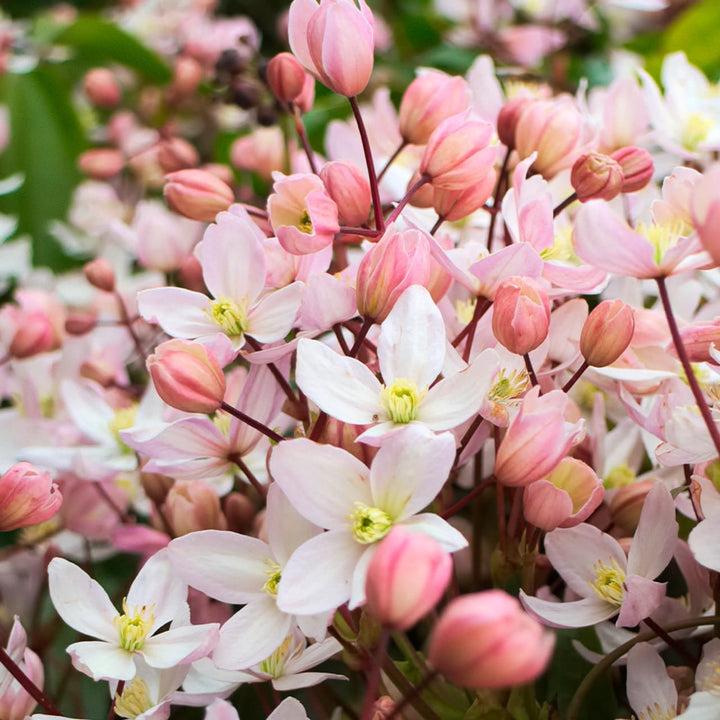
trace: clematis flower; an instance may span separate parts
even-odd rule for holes
[[[15,616],[8,640],[6,653],[36,686],[42,690],[44,682],[44,671],[42,663],[37,654],[27,646],[27,635],[17,616]],[[10,720],[18,720],[27,716],[36,707],[36,701],[20,684],[3,665],[0,669],[0,717]]]
[[[381,438],[410,424],[422,424],[438,433],[455,427],[477,413],[497,364],[488,361],[490,354],[482,353],[467,367],[431,386],[443,369],[445,358],[445,328],[440,312],[426,289],[414,284],[402,294],[383,323],[378,341],[378,359],[383,385],[366,365],[355,359],[339,355],[321,342],[303,339],[298,343],[296,381],[303,393],[329,415],[348,424],[373,425],[357,439],[372,445],[379,444]]]
[[[214,623],[194,626],[188,624],[187,587],[173,571],[165,552],[161,551],[152,557],[141,569],[123,601],[123,614],[117,612],[102,587],[77,566],[61,558],[53,558],[48,568],[49,593],[56,610],[65,623],[79,632],[100,639],[73,643],[67,649],[75,668],[97,680],[131,680],[136,676],[135,654],[140,655],[149,666],[161,669],[189,663],[208,654],[218,639],[218,625]],[[177,622],[167,631],[157,634],[158,630],[171,621]]]
[[[271,474],[298,512],[315,524],[329,530],[307,541],[296,550],[285,565],[278,587],[278,606],[286,612],[304,614],[333,610],[349,600],[352,608],[364,602],[367,567],[378,543],[397,524],[412,532],[421,532],[433,538],[445,551],[452,552],[466,546],[466,539],[444,520],[432,513],[416,514],[434,499],[444,484],[454,460],[455,440],[449,433],[436,435],[417,423],[386,439],[369,468],[344,450],[302,439],[283,442],[273,449],[269,465]]]
[[[663,661],[658,652],[648,643],[639,643],[630,650],[627,656],[627,694],[630,705],[640,718],[664,718],[668,720],[676,716],[678,696],[677,690],[673,681],[668,675]]]
[[[203,279],[213,298],[182,288],[166,287],[144,290],[138,294],[139,313],[148,321],[158,323],[170,336],[188,339],[197,339],[204,344],[210,343],[220,334],[228,335],[236,352],[244,346],[246,334],[263,343],[278,341],[286,335],[293,325],[301,302],[302,283],[293,283],[276,291],[262,295],[266,276],[266,259],[263,245],[264,235],[250,219],[244,209],[235,207],[231,211],[219,213],[215,223],[209,226],[195,251],[203,267]]]
[[[632,628],[656,610],[665,597],[665,584],[653,581],[671,561],[678,534],[674,502],[666,486],[659,480],[648,493],[628,557],[616,539],[585,523],[569,529],[556,529],[545,537],[545,548],[548,559],[572,591],[580,596],[580,600],[562,603],[543,600],[520,592],[520,598],[524,606],[547,624],[559,627],[583,627],[593,625],[618,614],[617,625]]]

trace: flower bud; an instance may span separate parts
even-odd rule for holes
[[[84,274],[86,279],[93,287],[106,292],[113,292],[115,288],[115,273],[109,261],[104,258],[97,258],[85,264],[84,269]]]
[[[210,413],[218,409],[223,401],[225,390],[225,378],[218,360],[202,345],[184,340],[176,339],[161,344],[157,347],[155,353],[148,358],[147,366],[158,394],[169,405],[183,411],[193,413]]]
[[[609,157],[600,153],[593,152],[579,157],[572,166],[570,181],[579,201],[584,202],[592,199],[611,200],[617,196],[622,190],[624,181],[622,169],[616,161]]]
[[[97,317],[95,313],[89,312],[87,313],[74,313],[68,316],[65,322],[65,332],[70,335],[83,335],[95,328],[97,323]]]
[[[411,82],[404,94],[399,109],[399,130],[404,142],[419,145],[426,145],[431,134],[442,121],[467,109],[471,98],[467,82],[461,77],[453,77],[437,71],[428,71],[420,75]]]
[[[315,79],[310,74],[306,73],[302,90],[300,94],[295,98],[294,103],[295,108],[302,114],[306,114],[312,109],[315,98]]]
[[[493,167],[498,148],[489,145],[493,134],[493,124],[479,120],[467,119],[466,114],[460,114],[446,119],[435,129],[428,140],[419,168],[419,173],[430,178],[434,187],[453,189],[464,189],[470,184],[487,175]]]
[[[208,484],[201,480],[178,481],[170,488],[163,506],[163,513],[170,525],[176,537],[196,531],[215,529],[225,529],[226,523],[220,508],[220,502],[217,494]]]
[[[619,358],[629,345],[632,339],[635,327],[635,322],[632,308],[618,299],[604,301],[594,308],[587,318],[582,329],[580,339],[580,351],[588,364],[595,367],[603,367],[609,365]]]
[[[531,682],[543,672],[549,662],[554,645],[554,637],[520,607],[520,603],[502,590],[491,590],[458,597],[449,604],[434,627],[430,642],[428,657],[430,663],[452,683],[474,689],[488,689],[501,688]]]
[[[271,180],[273,172],[281,169],[283,165],[285,152],[282,132],[279,127],[259,127],[249,134],[236,139],[230,147],[230,158],[233,166],[240,169],[254,171],[267,180]]]
[[[172,477],[157,473],[140,472],[140,479],[143,489],[148,498],[155,503],[160,504],[164,503],[168,493],[175,481]]]
[[[174,137],[163,141],[158,145],[157,152],[157,160],[160,166],[165,173],[169,173],[188,168],[192,168],[197,166],[200,160],[197,150],[187,140],[178,137]]]
[[[45,522],[56,515],[62,503],[62,495],[53,481],[49,472],[41,472],[28,462],[22,462],[14,465],[0,477],[0,531],[8,531]]]
[[[273,57],[267,64],[266,73],[266,81],[279,101],[286,103],[291,103],[301,94],[305,83],[306,71],[298,60],[291,53],[283,52]]]
[[[364,316],[372,318],[375,322],[380,323],[385,319],[402,293],[412,285],[428,286],[431,270],[431,256],[429,240],[421,230],[409,230],[399,231],[391,224],[377,244],[373,246],[363,258],[358,269],[356,283],[356,294],[358,311]]]
[[[46,314],[41,312],[31,312],[23,315],[22,322],[17,328],[8,349],[11,356],[17,359],[23,359],[59,348],[60,341],[50,320]]]
[[[531,102],[531,98],[527,97],[517,97],[506,102],[499,111],[497,119],[497,133],[500,140],[507,148],[514,149],[515,145],[515,134],[518,121],[524,108]]]
[[[425,183],[415,190],[410,199],[408,204],[418,208],[429,208],[433,207],[434,196],[435,188],[430,183]],[[420,174],[416,171],[408,182],[406,192],[409,192],[411,188],[417,184],[420,179]]]
[[[320,176],[329,195],[336,204],[338,211],[338,221],[340,225],[351,226],[359,226],[367,221],[371,206],[371,192],[369,182],[361,170],[352,162],[345,160],[339,160],[326,163],[320,171]]]
[[[463,219],[481,208],[492,194],[496,179],[496,170],[491,168],[486,175],[462,190],[450,190],[442,188],[434,188],[433,197],[433,208],[444,221],[454,222]]]
[[[492,325],[493,332],[498,341],[511,352],[521,355],[528,353],[538,347],[547,337],[550,320],[550,305],[547,293],[539,281],[519,276],[513,276],[501,282],[496,292],[493,308]]]
[[[710,353],[710,349],[713,344],[717,347],[720,347],[720,321],[717,320],[709,323],[696,323],[683,328],[680,332],[681,340],[691,362],[714,362]]]
[[[639,522],[642,509],[646,498],[654,484],[655,480],[637,481],[617,488],[612,495],[609,504],[609,508],[613,522],[619,530],[630,535],[634,534]]]
[[[38,689],[42,691],[44,684],[44,670],[42,662],[36,653],[27,646],[27,636],[17,616],[15,616],[6,647],[6,653],[16,664],[23,675]],[[0,695],[0,717],[4,720],[23,720],[32,714],[37,704],[36,699],[16,680],[9,675],[7,670],[3,669],[0,673],[3,679]],[[23,586],[19,585],[17,591]]]
[[[646,149],[631,146],[618,149],[610,157],[619,164],[623,172],[623,181],[622,192],[625,193],[635,192],[647,186],[652,179],[654,172],[654,163],[651,155]]]
[[[212,222],[218,213],[226,209],[233,203],[234,197],[231,188],[214,174],[203,170],[195,169],[185,169],[167,175],[163,193],[168,205],[175,211],[191,219],[208,222]]]
[[[89,101],[96,107],[104,109],[109,109],[118,105],[121,100],[121,90],[115,75],[110,69],[100,67],[92,69],[86,73],[83,82],[83,86],[84,92]]]
[[[229,530],[243,534],[248,534],[252,529],[256,516],[256,508],[247,496],[237,492],[232,492],[224,498],[223,507]]]
[[[81,172],[96,180],[106,180],[120,173],[125,165],[125,159],[123,155],[119,150],[108,148],[100,148],[87,151],[81,154],[78,159],[78,167]]]
[[[385,625],[402,631],[411,627],[435,606],[448,586],[452,572],[452,559],[432,538],[421,533],[409,532],[397,526],[382,541],[373,555],[368,567],[366,583],[367,608]]]
[[[187,55],[182,55],[176,59],[173,71],[173,78],[171,88],[171,92],[174,100],[180,100],[188,97],[195,93],[203,77],[203,69],[201,64],[195,59]]]

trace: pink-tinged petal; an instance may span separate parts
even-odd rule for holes
[[[327,637],[321,641],[307,647],[299,657],[291,659],[286,666],[286,671],[294,673],[302,672],[316,666],[342,651],[342,645],[333,637]]]
[[[553,602],[526,595],[521,589],[519,597],[522,604],[525,609],[545,624],[555,627],[577,628],[591,626],[608,619],[618,612],[617,607],[596,597],[590,597],[571,602]]]
[[[176,421],[167,426],[159,433],[149,439],[140,441],[128,439],[128,444],[134,449],[157,460],[181,460],[202,457],[224,458],[228,451],[228,442],[220,429],[210,420],[206,417],[187,417]]]
[[[332,617],[331,612],[326,612],[310,615],[300,615],[295,618],[299,629],[306,637],[311,638],[317,641],[316,645],[312,645],[310,649],[321,643],[327,634],[327,628],[332,621]],[[305,657],[308,651],[306,650],[301,657]]]
[[[271,557],[271,551],[267,544],[255,538],[225,531],[208,530],[192,533],[175,539],[168,546],[169,557],[174,569],[184,581],[213,598],[226,602],[240,604],[248,602],[262,593],[262,588],[268,578],[265,560]]]
[[[404,520],[401,524],[403,528],[411,532],[419,532],[424,534],[436,541],[442,549],[448,552],[454,552],[468,546],[468,542],[464,535],[439,516],[433,513],[423,513]]]
[[[119,636],[113,620],[119,615],[102,587],[77,566],[61,558],[53,558],[48,567],[49,594],[56,610],[65,623],[80,633],[101,639],[111,643],[119,643]]]
[[[517,275],[532,278],[540,277],[543,270],[543,261],[533,247],[527,243],[518,243],[504,248],[476,262],[470,267],[470,271],[479,283],[478,294],[488,298],[493,299],[498,286],[505,278]]]
[[[652,614],[660,606],[666,595],[666,583],[659,583],[644,577],[636,575],[628,575],[623,584],[623,598],[617,622],[618,627],[635,627],[642,620]]]
[[[110,437],[109,423],[114,419],[114,412],[100,394],[94,384],[69,381],[63,381],[61,385],[61,394],[68,413],[76,425],[86,436],[99,443],[107,443]]]
[[[657,651],[649,643],[640,643],[631,649],[627,657],[627,694],[630,705],[639,717],[674,717],[676,712],[678,695],[674,682],[670,678],[667,673],[664,662]]]
[[[307,714],[301,702],[291,696],[283,700],[272,713],[268,716],[267,720],[307,720]],[[310,0],[314,3],[316,0]],[[209,717],[205,720],[211,720]]]
[[[288,691],[310,687],[317,685],[326,680],[331,679],[348,680],[348,678],[342,675],[332,673],[314,672],[306,672],[284,676],[272,680],[273,688],[278,691]],[[292,715],[297,720],[302,715]]]
[[[293,53],[304,66],[313,74],[318,75],[317,68],[311,57],[307,39],[307,27],[310,19],[318,9],[318,3],[314,0],[296,0],[290,4],[288,19],[288,38],[290,47]]]
[[[264,235],[243,209],[232,212],[223,212],[217,215],[215,222],[208,227],[196,251],[201,260],[205,284],[214,298],[227,297],[237,301],[246,300],[250,306],[260,294],[265,284],[266,264],[263,242]]]
[[[645,499],[641,513],[638,527],[635,533],[628,556],[627,570],[628,574],[637,575],[652,579],[656,578],[665,568],[672,558],[678,535],[678,524],[675,519],[675,504],[668,488],[662,481],[656,481]]]
[[[346,451],[329,445],[322,445],[302,438],[281,442],[271,452],[269,464],[270,473],[297,511],[315,525],[332,530],[346,529],[349,525],[348,516],[353,510],[357,501],[372,507],[372,496],[368,480],[369,470],[363,463]]]
[[[295,552],[284,569],[278,588],[277,602],[279,608],[285,612],[297,614],[313,614],[335,609],[350,599],[352,577],[356,565],[367,546],[357,543],[348,529],[329,531],[309,540]]]
[[[402,431],[409,425],[397,424],[387,420],[370,427],[357,437],[357,441],[367,444],[373,447],[379,447],[383,443],[385,438]]]
[[[547,534],[545,540],[546,553],[549,560],[571,590],[582,597],[597,597],[591,585],[597,577],[594,567],[598,562],[612,568],[613,559],[623,571],[626,566],[626,557],[622,548],[616,540],[592,525],[582,524],[572,528],[557,529]]]
[[[212,659],[219,668],[232,670],[245,669],[266,659],[283,641],[290,631],[292,616],[279,610],[274,597],[267,594],[251,602],[233,616],[222,626],[218,643],[213,653]]]
[[[654,260],[654,251],[650,242],[630,229],[608,206],[605,202],[597,200],[584,203],[577,213],[573,235],[574,248],[577,255],[584,262],[606,271],[637,278],[652,278],[659,275],[660,271]]]
[[[698,563],[707,568],[713,570],[720,571],[720,524],[716,515],[710,518],[702,521],[690,532],[688,539],[689,546]]]
[[[413,423],[386,440],[382,445],[372,463],[370,474],[370,482],[374,506],[382,508],[395,521],[402,521],[420,511],[434,500],[448,476],[455,457],[455,439],[450,433],[436,435],[419,424]]]
[[[269,546],[273,554],[275,560],[281,567],[285,565],[292,553],[303,543],[321,532],[321,528],[310,522],[297,511],[282,490],[278,483],[272,483],[268,489],[265,523]]]
[[[715,692],[708,691],[694,692],[690,697],[689,704],[686,710],[679,717],[683,720],[705,720],[716,717],[720,709],[720,700]]]
[[[444,379],[430,389],[418,409],[417,419],[435,431],[442,431],[456,427],[478,412],[484,400],[489,385],[499,366],[499,361],[495,352],[491,350],[487,350],[482,353],[464,370]]]
[[[140,314],[147,322],[159,324],[163,330],[173,337],[191,339],[222,332],[221,327],[211,319],[207,311],[210,306],[210,299],[205,295],[182,288],[164,287],[141,291],[138,295],[138,310]]]
[[[293,326],[302,300],[303,284],[297,282],[265,295],[251,311],[248,316],[248,323],[247,334],[263,343],[275,342],[284,338]]]
[[[604,270],[588,265],[577,266],[558,264],[551,262],[545,262],[542,275],[545,279],[557,287],[582,294],[595,294],[604,289],[608,281],[608,275]]]
[[[190,625],[174,628],[147,639],[140,652],[148,665],[155,668],[171,668],[179,664],[186,664],[194,661],[209,654],[217,643],[219,634],[219,624]]]
[[[125,651],[117,645],[112,645],[105,642],[95,641],[74,643],[67,647],[67,651],[71,658],[74,667],[96,680],[131,680],[135,675],[136,671],[132,653]]]
[[[383,381],[387,385],[400,378],[413,380],[420,390],[429,386],[441,372],[445,354],[445,329],[442,316],[427,290],[419,285],[412,285],[404,291],[383,323],[378,340],[378,360]]]
[[[298,344],[297,355],[296,382],[305,395],[318,405],[320,409],[336,419],[353,424],[371,424],[385,418],[379,402],[381,385],[370,369],[364,364],[352,358],[341,356],[320,342],[306,339],[302,339]]]
[[[205,720],[239,720],[239,716],[237,710],[228,702],[222,699],[218,698],[206,707]]]
[[[366,599],[366,595],[365,590],[368,567],[378,545],[374,544],[364,546],[364,551],[358,560],[355,566],[352,577],[350,589],[350,597],[348,603],[348,607],[352,610],[364,604]]]

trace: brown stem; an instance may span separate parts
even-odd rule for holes
[[[383,168],[378,175],[377,179],[378,183],[380,182],[386,173],[390,166],[397,158],[403,150],[408,144],[405,140],[402,140],[400,144],[388,160],[386,164]]]
[[[338,324],[334,324],[333,329],[334,333],[342,350],[345,355],[350,355],[350,349],[348,345],[342,332],[342,327]]]
[[[129,316],[123,299],[119,292],[115,291],[115,295],[122,324],[126,327],[131,337],[137,353],[144,366],[146,360],[146,355],[139,338],[133,326],[132,320]]]
[[[585,371],[589,366],[586,360],[583,360],[582,364],[578,369],[572,376],[565,384],[562,389],[563,392],[567,393],[574,385],[580,378]]]
[[[557,217],[564,209],[577,200],[577,194],[574,192],[569,196],[556,207],[553,211],[553,218]]]
[[[233,453],[227,457],[238,466],[249,482],[260,496],[260,497],[265,498],[268,492],[267,487],[262,484],[252,472],[244,461],[239,453]]]
[[[688,652],[686,648],[669,635],[660,625],[649,617],[646,617],[642,622],[646,624],[648,628],[654,631],[668,646],[674,650],[692,667],[696,667],[698,663],[698,659]]]
[[[434,235],[444,222],[445,220],[444,216],[440,215],[438,215],[438,217],[436,221],[430,231],[430,235]]]
[[[525,364],[531,383],[533,387],[538,385],[538,380],[536,375],[530,358],[528,353],[525,353],[523,357]]]
[[[430,182],[431,178],[429,176],[423,175],[408,189],[405,195],[390,214],[386,220],[388,225],[395,221],[416,192],[424,185]]]
[[[224,410],[243,422],[247,424],[262,433],[272,441],[278,443],[284,440],[282,436],[272,430],[263,424],[254,419],[238,409],[223,401],[220,407]]]
[[[17,681],[28,694],[49,714],[59,716],[63,716],[59,710],[12,659],[5,649],[0,647],[0,662]]]
[[[358,127],[366,163],[373,205],[375,224],[377,230],[384,231],[385,227],[380,199],[378,181],[376,174],[372,153],[365,125],[360,112],[356,97],[348,97]]]
[[[396,704],[385,720],[393,720],[400,715],[408,705],[412,704],[420,712],[420,707],[424,706],[433,714],[430,716],[421,712],[421,716],[427,720],[430,718],[438,718],[437,714],[422,700],[421,693],[436,679],[439,674],[437,670],[431,670],[428,674],[424,676],[418,685],[410,687],[408,691],[404,692],[403,697],[400,702]]]
[[[496,480],[495,476],[491,475],[470,491],[465,497],[440,514],[443,519],[447,519],[453,516],[482,493],[484,490]]]
[[[512,150],[508,148],[504,156],[501,168],[499,172],[493,194],[493,203],[486,244],[489,252],[491,251],[495,224],[499,213],[497,210],[500,202],[499,197],[500,191],[506,175],[509,160]]]
[[[307,157],[312,173],[316,175],[318,174],[313,152],[310,146],[308,138],[300,112],[298,107],[294,105],[292,107],[295,129],[304,151]]]
[[[379,237],[382,233],[379,231],[374,229],[364,228],[345,226],[340,226],[339,231],[340,233],[364,236],[364,237],[375,238]]]
[[[374,655],[372,665],[369,671],[367,684],[361,716],[361,720],[371,720],[378,693],[380,682],[381,670],[386,652],[388,642],[390,635],[389,627],[383,626]]]
[[[354,343],[349,353],[349,357],[355,358],[359,352],[363,342],[374,322],[371,318],[367,317],[363,319],[363,323],[357,335]]]

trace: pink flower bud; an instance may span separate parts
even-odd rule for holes
[[[419,167],[419,173],[430,178],[434,187],[453,189],[464,189],[470,184],[487,175],[493,167],[498,148],[489,145],[493,132],[493,126],[488,122],[468,119],[466,114],[451,116],[443,121],[430,136]]]
[[[492,327],[494,335],[503,346],[512,352],[521,355],[528,353],[538,347],[547,337],[550,320],[550,305],[547,293],[539,281],[519,276],[513,276],[502,281],[497,289],[493,306]]]
[[[188,168],[192,168],[198,165],[200,160],[198,152],[193,145],[183,138],[174,137],[163,141],[158,145],[157,152],[157,161],[164,172],[169,173]]]
[[[202,480],[178,481],[170,488],[163,506],[163,511],[176,537],[196,531],[215,529],[225,529],[226,521],[221,511],[219,498],[215,490]]]
[[[251,500],[247,496],[237,492],[232,492],[224,498],[224,512],[227,522],[229,530],[243,534],[249,534],[252,528],[256,517],[257,511]]]
[[[118,105],[121,100],[121,90],[115,75],[112,71],[106,68],[93,68],[84,76],[83,85],[84,92],[89,101],[96,107],[104,109],[109,109]]]
[[[44,683],[44,671],[42,662],[36,653],[27,646],[27,636],[17,616],[15,616],[8,642],[6,652],[17,664],[21,671],[38,689],[42,690]],[[5,720],[23,720],[32,714],[37,704],[36,700],[23,688],[17,680],[12,679],[4,668],[0,673],[3,678],[2,689],[0,693],[0,716]]]
[[[709,323],[697,323],[683,328],[680,332],[683,345],[691,362],[709,362],[713,361],[710,352],[710,348],[713,344],[720,348],[720,321],[717,320]]]
[[[115,288],[115,273],[109,261],[104,258],[97,258],[85,264],[84,269],[84,274],[87,280],[93,287],[106,292],[113,292]]]
[[[452,574],[452,559],[432,538],[420,533],[411,533],[397,526],[382,540],[369,563],[366,582],[367,607],[382,623],[395,629],[405,630],[411,627],[437,604],[448,585]]]
[[[423,208],[429,208],[433,207],[434,195],[435,188],[430,183],[425,183],[415,190],[408,203],[414,207]],[[416,171],[408,182],[406,192],[408,192],[420,179],[420,174]]]
[[[475,689],[489,689],[506,687],[531,682],[543,672],[551,657],[554,645],[554,636],[523,610],[517,600],[501,590],[490,590],[457,597],[448,605],[435,626],[430,641],[428,659],[451,683]]]
[[[586,520],[602,502],[604,495],[603,485],[593,470],[586,464],[574,458],[567,457],[562,459],[556,468],[543,478],[532,483],[524,488],[523,503],[523,511],[526,521],[547,532],[559,527],[565,528],[572,527]]]
[[[187,55],[182,55],[176,59],[173,71],[173,78],[171,88],[172,97],[176,100],[181,100],[189,97],[195,93],[203,77],[203,69],[201,64],[195,59]]]
[[[153,355],[148,358],[147,366],[158,394],[169,405],[185,412],[198,413],[210,413],[218,409],[223,401],[225,390],[225,378],[218,360],[202,345],[184,340],[176,339],[160,344]]]
[[[96,327],[97,322],[97,318],[96,314],[92,312],[86,313],[75,313],[68,316],[65,322],[65,331],[71,335],[82,335],[90,331]]]
[[[356,96],[365,89],[373,69],[374,55],[374,20],[371,12],[364,0],[321,0],[320,5],[314,0],[293,0],[289,10],[288,29],[289,41],[292,51],[304,66],[324,84],[336,93],[350,97]]]
[[[40,472],[30,463],[22,462],[14,465],[0,477],[0,531],[8,531],[45,522],[56,515],[62,503],[62,495],[53,481],[49,472]]]
[[[496,180],[496,171],[491,167],[486,175],[462,190],[451,190],[443,188],[434,188],[433,197],[433,207],[440,217],[446,221],[453,222],[463,219],[481,208],[492,194]]]
[[[362,260],[358,269],[356,284],[357,307],[361,315],[374,319],[378,324],[385,319],[404,290],[414,284],[426,286],[429,282],[431,270],[431,256],[429,240],[421,230],[409,230],[399,231],[391,224],[377,244],[372,247]]]
[[[566,422],[564,417],[569,401],[567,395],[558,389],[539,396],[539,387],[534,387],[524,398],[519,412],[510,423],[496,454],[494,473],[503,484],[516,487],[525,486],[548,475],[567,454],[571,447],[584,436],[584,420],[574,423]]]
[[[583,155],[576,160],[572,168],[570,182],[578,198],[582,203],[592,199],[613,200],[622,190],[624,181],[622,168],[616,161],[605,155],[595,152]]]
[[[254,171],[267,180],[272,179],[272,173],[281,169],[284,161],[285,149],[283,136],[279,126],[259,127],[252,132],[235,140],[230,149],[230,158],[233,165],[240,169]]]
[[[497,133],[500,140],[504,145],[510,149],[514,149],[515,145],[515,136],[517,124],[523,110],[532,100],[528,97],[518,97],[507,101],[499,111],[497,119]]]
[[[208,222],[213,221],[218,213],[226,209],[233,203],[234,197],[231,188],[214,174],[200,169],[185,169],[167,175],[163,193],[168,204],[172,209],[188,218]]]
[[[294,106],[303,114],[308,113],[313,107],[315,96],[315,79],[310,75],[306,73],[305,75],[304,84],[301,93],[294,99]]]
[[[32,312],[23,314],[21,322],[18,326],[8,349],[11,356],[18,359],[24,359],[45,352],[57,349],[60,345],[60,341],[50,320],[46,314],[41,312]]]
[[[594,308],[587,318],[582,329],[580,339],[580,351],[588,364],[595,367],[603,367],[609,365],[619,358],[629,345],[635,329],[635,322],[632,308],[618,299],[604,301]]]
[[[635,192],[647,186],[652,179],[654,172],[654,163],[651,155],[647,150],[632,146],[621,148],[612,153],[611,157],[619,164],[623,172],[623,181],[622,192],[625,193]]]
[[[283,52],[273,57],[268,63],[266,73],[267,82],[274,94],[281,102],[288,103],[293,102],[301,93],[305,84],[306,71],[298,60],[291,53]]]
[[[418,145],[426,145],[431,134],[442,121],[452,116],[463,112],[469,107],[471,96],[467,82],[461,77],[452,77],[437,71],[428,71],[418,76],[408,87],[403,96],[399,111],[399,130],[405,142]]]
[[[341,225],[352,226],[359,226],[367,221],[371,205],[371,192],[369,182],[361,170],[353,162],[346,160],[339,160],[326,163],[320,171],[320,176],[329,195],[338,207],[338,220]]]
[[[78,159],[78,168],[84,174],[98,180],[105,180],[114,176],[121,172],[125,164],[125,159],[123,155],[119,150],[108,148],[101,148],[87,151],[81,154]]]

